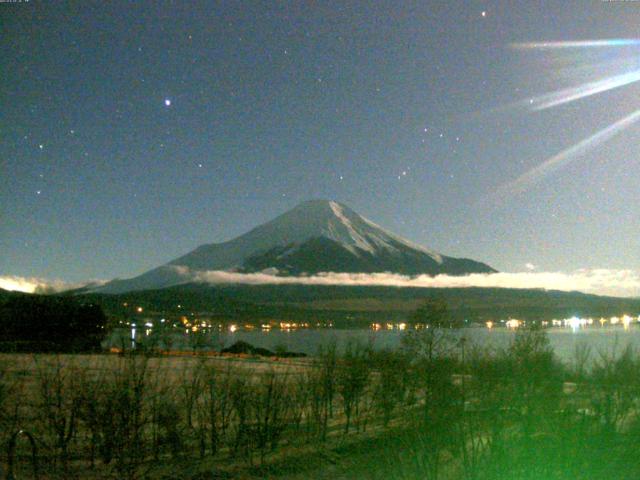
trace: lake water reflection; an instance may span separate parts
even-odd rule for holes
[[[320,346],[335,342],[339,347],[344,345],[350,340],[369,342],[377,349],[392,348],[398,347],[405,332],[396,330],[342,329],[303,329],[287,331],[280,330],[262,331],[248,331],[238,330],[232,333],[220,334],[219,343],[228,346],[239,340],[243,340],[253,345],[273,350],[279,347],[286,347],[287,350],[314,354]],[[589,345],[594,355],[602,351],[620,351],[630,344],[636,348],[640,348],[640,326],[635,326],[625,329],[621,326],[611,326],[607,327],[593,327],[576,330],[569,328],[551,328],[546,330],[551,345],[561,360],[572,361],[577,345]],[[499,348],[506,347],[515,335],[515,330],[504,328],[463,328],[452,333],[466,338],[468,343]]]
[[[219,350],[241,340],[256,346],[275,351],[301,352],[310,355],[315,354],[321,346],[335,343],[339,350],[350,341],[354,341],[372,345],[374,349],[393,349],[400,346],[402,337],[409,331],[390,324],[385,328],[302,328],[247,329],[235,325],[198,331],[199,346],[195,347],[194,342],[196,338],[191,331],[179,330],[170,335],[171,350],[189,351],[194,349]],[[600,352],[620,352],[629,345],[640,350],[640,322],[629,325],[595,325],[583,328],[555,327],[545,329],[553,349],[562,361],[569,362],[573,360],[576,347],[588,345],[595,359]],[[507,347],[516,334],[517,329],[501,327],[488,328],[484,327],[471,327],[449,331],[453,335],[467,340],[466,345],[475,345],[497,349]],[[106,347],[121,347],[130,348],[134,343],[146,343],[154,339],[149,323],[146,329],[138,329],[132,324],[130,330],[123,328],[117,330],[105,343]],[[160,339],[160,345],[166,348],[164,342]]]

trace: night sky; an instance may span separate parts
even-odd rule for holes
[[[640,128],[633,117],[604,130],[640,109],[640,86],[635,84],[640,66],[640,3],[592,0],[544,2],[527,1],[365,2],[61,2],[35,0],[0,4],[0,106],[0,274],[57,278],[69,281],[133,276],[184,254],[201,244],[228,240],[306,200],[316,197],[340,201],[391,231],[448,255],[475,258],[501,270],[569,271],[582,268],[640,269],[640,188]],[[566,90],[586,84],[594,95],[570,94],[584,90]]]

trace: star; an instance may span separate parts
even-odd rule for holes
[[[39,148],[41,151],[44,147],[44,145],[43,144],[39,144]]]
[[[37,190],[36,193],[38,195],[42,194],[41,193],[41,190]]]
[[[486,11],[482,11],[481,14],[482,17],[486,17],[487,13]]]
[[[202,168],[202,164],[200,162],[198,165],[198,168]]]
[[[172,103],[171,100],[172,99],[166,98],[164,101],[164,103],[166,107],[170,107]]]

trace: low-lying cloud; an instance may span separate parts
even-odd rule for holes
[[[551,272],[531,271],[512,273],[471,274],[463,276],[438,275],[433,277],[428,275],[410,276],[391,273],[338,273],[330,272],[304,276],[279,276],[275,269],[256,273],[243,273],[227,271],[194,271],[182,266],[172,267],[181,279],[176,283],[197,282],[216,284],[242,284],[253,285],[276,284],[331,285],[358,286],[425,287],[447,288],[452,287],[487,287],[576,291],[601,295],[628,297],[640,297],[640,272],[626,269],[581,269],[571,272]],[[0,288],[33,293],[51,293],[81,287],[83,284],[52,280],[11,276],[0,276]]]
[[[0,276],[0,288],[6,290],[33,293],[49,294],[82,287],[90,283],[96,285],[105,282],[68,282],[60,280],[53,280],[34,277],[6,276]]]
[[[205,271],[189,272],[184,269],[181,273],[195,281],[216,284],[234,283],[245,284],[288,284],[368,286],[421,287],[489,287],[578,291],[595,294],[631,297],[640,296],[640,272],[631,270],[593,269],[581,269],[570,273],[560,272],[534,272],[475,274],[464,276],[439,275],[435,276],[421,275],[414,277],[390,273],[321,273],[309,276],[287,277],[277,276],[276,272],[242,273],[223,271]]]

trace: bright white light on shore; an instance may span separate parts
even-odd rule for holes
[[[233,324],[229,326],[229,331],[232,333],[236,331],[237,329],[237,325]]]
[[[574,316],[570,318],[565,321],[565,324],[570,326],[571,327],[573,331],[575,331],[582,326],[586,324],[585,320]]]
[[[521,326],[522,322],[520,320],[516,319],[509,319],[505,324],[508,328],[515,329]]]

